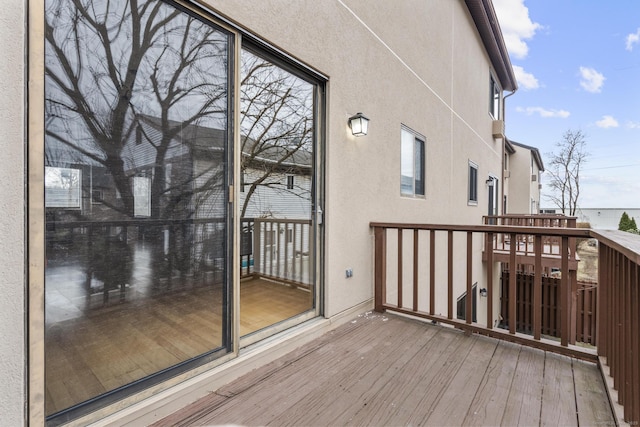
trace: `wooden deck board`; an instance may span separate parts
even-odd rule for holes
[[[580,360],[573,360],[573,370],[576,389],[576,401],[579,424],[583,426],[592,426],[614,425],[615,422],[611,412],[611,408],[607,400],[607,396],[601,376],[598,370],[597,366]]]
[[[544,364],[544,351],[532,348],[522,347],[519,353],[516,369],[509,394],[507,398],[505,410],[501,422],[502,425],[538,425],[540,420],[540,411],[543,388]]]
[[[448,327],[436,326],[396,316],[372,313],[341,327],[252,372],[158,422],[154,426],[186,426],[231,424],[251,426],[256,425],[514,425],[577,425],[576,400],[581,426],[614,422],[597,367],[586,362],[572,364],[572,359],[481,336],[469,336]]]
[[[464,360],[448,385],[437,405],[420,423],[431,425],[462,425],[469,409],[474,399],[495,351],[498,341],[485,337],[473,336],[468,338],[475,340]]]
[[[507,402],[511,392],[511,388],[514,378],[521,346],[506,342],[500,342],[491,358],[491,360],[483,377],[482,381],[470,406],[463,423],[465,425],[499,425],[502,419],[507,406]]]
[[[575,391],[571,366],[571,359],[565,356],[547,353],[545,359],[545,364],[540,426],[573,426],[578,425],[578,421],[576,412]]]

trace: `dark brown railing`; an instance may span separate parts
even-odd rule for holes
[[[596,361],[598,356],[609,366],[620,405],[624,405],[624,419],[637,424],[640,419],[640,293],[638,286],[640,255],[640,239],[631,235],[596,233],[590,230],[570,227],[486,225],[477,226],[384,223],[371,223],[375,239],[375,311],[394,311],[452,325],[457,328],[583,359]],[[597,353],[583,346],[570,345],[583,338],[573,313],[578,309],[577,290],[571,283],[570,263],[573,259],[572,243],[578,238],[596,238],[600,244],[600,273],[597,316]],[[495,244],[497,234],[513,242],[526,241],[528,245],[509,245],[507,256],[501,259],[509,265],[508,293],[516,296],[517,265],[528,264],[533,274],[533,289],[531,317],[532,335],[519,334],[515,320],[508,323],[508,332],[495,327],[494,304],[498,304],[497,281],[499,270],[493,266],[499,260]],[[542,280],[546,270],[543,266],[557,264],[561,273],[558,302],[560,343],[542,337]],[[463,319],[456,318],[455,289],[471,296],[474,286],[481,289],[481,296],[486,295],[486,310],[484,318],[478,315],[478,323],[472,321],[472,304],[466,303]],[[516,298],[511,298],[506,309],[509,319],[517,319]],[[556,253],[545,253],[542,246],[545,240],[558,242]],[[623,238],[635,242],[636,246],[624,245]]]
[[[609,368],[609,374],[613,379],[613,387],[618,393],[618,401],[624,408],[624,420],[636,426],[640,423],[640,261],[640,237],[620,231],[599,231],[592,236],[599,240],[599,288],[598,333],[599,337],[597,343],[598,355],[606,359],[606,364]]]

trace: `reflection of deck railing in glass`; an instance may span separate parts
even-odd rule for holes
[[[46,255],[48,268],[64,268],[68,271],[75,271],[84,276],[83,282],[87,293],[93,295],[101,292],[106,303],[112,293],[119,293],[120,300],[125,299],[127,286],[135,283],[138,290],[149,287],[170,287],[176,284],[193,284],[222,283],[225,274],[226,226],[224,219],[161,220],[145,219],[141,220],[48,222],[46,234]]]
[[[243,277],[255,275],[305,285],[310,285],[311,226],[311,220],[259,218],[252,219],[244,218],[242,222],[241,249],[242,265],[241,269]]]

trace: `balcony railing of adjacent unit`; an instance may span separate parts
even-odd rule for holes
[[[597,232],[587,229],[541,226],[486,225],[476,226],[384,223],[371,223],[375,240],[375,310],[381,311],[389,310],[452,325],[457,328],[587,360],[599,361],[601,370],[609,369],[618,403],[624,407],[624,419],[633,424],[640,422],[640,293],[639,285],[640,238],[621,232]],[[599,243],[599,285],[597,316],[597,347],[571,345],[577,339],[571,316],[574,300],[568,274],[571,258],[571,241],[578,238],[595,238]],[[496,278],[500,270],[494,267],[498,259],[495,244],[497,234],[514,242],[521,240],[530,243],[532,249],[524,258],[518,245],[508,245],[509,280],[507,289],[510,295],[516,295],[516,276],[518,264],[533,265],[532,335],[517,333],[515,320],[508,323],[508,331],[494,327],[494,306],[499,302]],[[558,241],[557,253],[553,254],[560,268],[560,341],[542,337],[542,279],[545,272],[543,260],[546,256],[543,249],[545,239]],[[486,307],[478,306],[478,322],[473,322],[473,304],[465,304],[462,320],[457,318],[454,304],[461,289],[467,295],[472,295],[474,288],[482,288],[480,301],[486,301]],[[516,298],[510,298],[507,310],[509,319],[516,319]],[[485,316],[479,315],[481,307]]]

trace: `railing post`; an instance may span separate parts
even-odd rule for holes
[[[535,340],[541,340],[542,312],[541,314],[542,306],[542,236],[536,234],[534,242],[535,261],[534,269],[533,300],[533,313],[532,317],[533,325],[533,335]]]
[[[430,251],[429,258],[430,256],[429,269],[430,270],[429,281],[430,286],[429,293],[429,314],[433,315],[435,312],[435,230],[429,230]]]
[[[398,267],[397,288],[397,306],[402,309],[403,305],[403,250],[403,229],[398,227],[398,236],[397,263]]]
[[[561,264],[561,284],[560,288],[561,326],[561,345],[567,347],[569,342],[570,327],[571,295],[570,277],[568,267],[568,237],[562,235],[560,248]]]
[[[453,319],[453,231],[448,230],[448,263],[447,261],[448,268],[448,288],[447,319]]]
[[[510,236],[509,281],[509,302],[508,307],[509,327],[509,331],[512,335],[516,333],[516,325],[517,321],[516,312],[516,300],[517,296],[516,287],[516,278],[517,274],[516,261],[516,249],[517,243],[516,239],[517,237],[516,233],[511,233]]]
[[[374,297],[375,311],[379,312],[383,312],[386,301],[386,249],[387,245],[386,240],[386,229],[382,227],[374,227],[374,239],[375,237],[374,250],[375,274],[374,281],[375,282],[374,289],[375,293]]]
[[[419,284],[418,277],[419,271],[418,267],[419,261],[419,234],[418,229],[414,229],[414,234],[413,241],[414,245],[413,264],[413,311],[418,311],[418,292]]]
[[[467,233],[467,246],[466,279],[466,302],[465,307],[466,311],[465,315],[467,324],[472,324],[472,282],[473,278],[472,273],[472,250],[473,234],[470,230]]]
[[[494,273],[493,258],[493,243],[494,233],[489,232],[485,234],[485,247],[486,263],[487,275],[486,279],[487,293],[487,328],[492,330],[493,326],[493,277]]]

